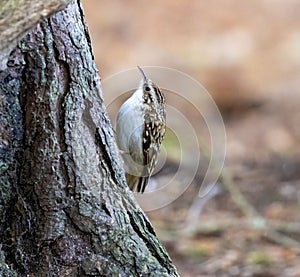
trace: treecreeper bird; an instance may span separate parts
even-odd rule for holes
[[[142,75],[142,79],[138,88],[127,101],[124,102],[118,113],[116,123],[116,135],[117,143],[123,158],[125,167],[127,184],[132,191],[143,193],[148,183],[149,178],[152,174],[155,168],[166,128],[165,98],[163,94],[156,84],[148,78],[143,70],[138,65],[138,68]]]

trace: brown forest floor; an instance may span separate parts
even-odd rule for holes
[[[193,183],[183,195],[167,207],[148,213],[162,242],[166,247],[182,276],[300,276],[300,93],[300,31],[300,2],[296,0],[278,1],[265,0],[241,1],[236,0],[190,1],[176,0],[156,1],[133,1],[83,0],[94,49],[95,57],[102,79],[118,71],[140,65],[155,65],[175,68],[192,76],[203,84],[213,96],[222,113],[227,133],[227,155],[223,178],[220,182],[221,191],[206,203],[201,213],[194,218],[190,229],[186,231],[186,218],[193,213],[192,209],[202,176],[200,171]],[[245,206],[239,194],[235,190],[237,187],[251,206]],[[173,165],[168,164],[171,173]]]

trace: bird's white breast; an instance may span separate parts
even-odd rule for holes
[[[117,116],[116,127],[117,142],[120,150],[127,152],[129,151],[129,140],[133,139],[136,143],[137,150],[142,150],[142,131],[141,126],[143,125],[144,121],[142,109],[142,105],[141,104],[143,100],[142,97],[142,90],[138,89],[128,100],[124,102],[119,111]]]

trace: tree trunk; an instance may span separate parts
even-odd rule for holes
[[[10,55],[5,70],[0,72],[0,265],[0,276],[178,276],[167,254],[158,241],[151,225],[127,187],[122,166],[111,125],[103,103],[100,82],[93,59],[90,42],[79,1],[73,1],[66,9],[41,22],[35,29],[22,40]]]

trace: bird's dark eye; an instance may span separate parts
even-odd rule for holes
[[[145,89],[146,91],[150,91],[152,89],[148,86],[146,86]]]

